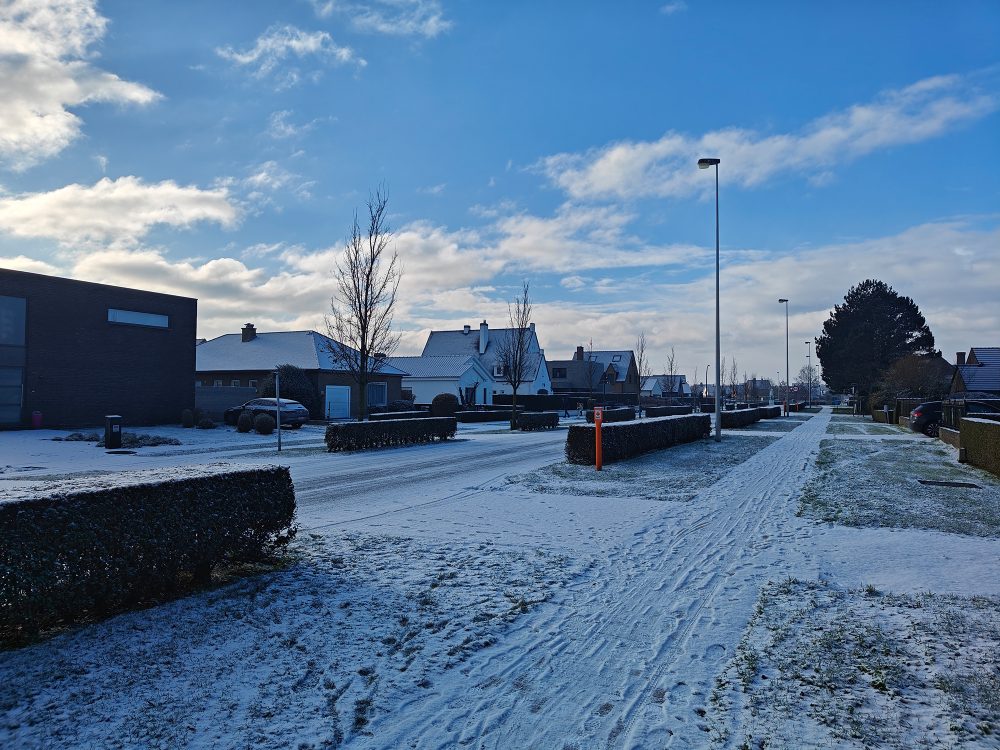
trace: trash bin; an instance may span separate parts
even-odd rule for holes
[[[32,412],[31,421],[33,429],[40,429],[43,424],[42,413],[36,410]]]
[[[123,418],[119,415],[105,415],[105,449],[120,449],[122,446],[122,424]]]

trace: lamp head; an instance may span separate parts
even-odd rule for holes
[[[780,304],[781,303],[786,303],[790,300],[782,298],[778,300]]]
[[[698,165],[699,169],[706,169],[713,165],[717,165],[722,161],[718,158],[700,158],[698,161]]]

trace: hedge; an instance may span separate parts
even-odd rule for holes
[[[382,421],[408,419],[420,419],[429,417],[429,412],[421,410],[419,411],[389,412],[381,413],[371,413],[369,419],[372,421]]]
[[[766,406],[757,407],[758,417],[760,419],[767,419],[780,418],[782,415],[782,407],[779,405],[772,405]]]
[[[532,413],[527,412],[518,414],[518,421],[517,428],[523,431],[529,431],[550,428],[556,428],[559,424],[559,416],[558,412],[550,412]]]
[[[434,417],[430,418],[340,423],[328,424],[325,436],[325,442],[329,452],[361,450],[431,442],[435,439],[442,440],[454,437],[457,429],[456,419],[452,417]]]
[[[721,424],[722,429],[731,428],[737,428],[751,425],[760,419],[757,408],[744,409],[727,411],[721,411]]]
[[[715,409],[715,404],[714,400],[702,400],[700,407],[702,413],[714,413]]]
[[[82,488],[59,485],[0,504],[0,640],[13,643],[51,626],[112,614],[123,609],[153,602],[189,582],[204,583],[218,564],[263,560],[293,536],[294,490],[287,467],[266,467],[205,475],[203,470],[137,473],[112,486]]]
[[[961,420],[960,437],[960,445],[965,451],[965,458],[968,463],[1000,476],[1000,422],[989,419],[973,418],[966,417]]]
[[[657,418],[618,424],[610,424],[602,427],[602,455],[604,463],[611,463],[649,452],[701,439],[709,435],[712,421],[708,415],[693,414]],[[595,458],[595,436],[596,428],[582,425],[571,425],[567,434],[566,451],[567,460],[571,463],[583,465],[593,465]]]
[[[630,407],[625,408],[604,409],[603,414],[603,422],[608,423],[630,421],[635,420],[635,410]],[[586,410],[586,418],[588,423],[594,423],[594,409]]]
[[[455,417],[458,422],[469,423],[511,421],[513,412],[509,409],[505,410],[495,409],[487,411],[466,411],[456,412]]]
[[[674,416],[690,414],[693,412],[693,407],[689,406],[650,406],[645,409],[646,416],[652,418],[668,416]]]

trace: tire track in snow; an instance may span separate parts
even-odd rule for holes
[[[690,504],[704,507],[684,529],[671,529],[656,520],[634,534],[631,543],[610,552],[587,587],[568,586],[558,598],[511,631],[500,645],[485,652],[462,670],[477,688],[451,692],[446,688],[432,699],[412,698],[390,717],[392,726],[376,728],[373,746],[447,747],[457,743],[488,747],[535,746],[539,747],[592,746],[597,742],[613,747],[671,744],[673,740],[704,744],[695,713],[740,634],[762,578],[745,583],[738,605],[746,609],[735,627],[719,618],[729,605],[720,596],[737,585],[736,575],[747,569],[761,544],[776,541],[762,531],[780,532],[780,521],[791,510],[782,506],[797,496],[830,417],[822,413],[782,437],[700,493]],[[694,640],[711,641],[696,647]]]

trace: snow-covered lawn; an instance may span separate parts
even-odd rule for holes
[[[836,421],[832,421],[826,430],[828,434],[837,435],[841,434],[852,435],[869,435],[880,436],[899,435],[903,429],[893,425],[874,423],[861,417],[846,417]]]
[[[888,594],[873,588],[842,590],[822,582],[788,579],[765,586],[748,629],[726,671],[718,679],[710,701],[711,736],[714,746],[740,748],[918,748],[996,747],[1000,742],[1000,669],[996,657],[1000,644],[1000,598],[918,594]]]
[[[1000,480],[986,472],[958,463],[953,449],[936,440],[924,438],[917,440],[823,440],[816,464],[816,472],[803,492],[800,512],[807,517],[846,525],[928,529],[979,536],[1000,536]],[[971,484],[976,487],[921,484],[919,480]]]

